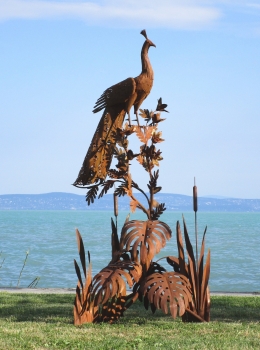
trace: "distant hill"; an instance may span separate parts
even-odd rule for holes
[[[80,195],[68,193],[54,192],[55,193],[37,194],[26,194],[0,195],[0,210],[113,210],[113,201],[112,194],[106,195],[89,206],[87,205],[84,195]],[[260,199],[248,199],[226,198],[210,198],[198,197],[198,203],[199,211],[206,212],[260,212]],[[175,194],[162,193],[155,196],[157,200],[166,204],[167,210],[185,212],[193,210],[192,205],[193,201],[191,196]],[[126,195],[125,197],[119,197],[119,210],[129,210],[129,200]],[[142,194],[136,194],[136,197],[144,203]]]

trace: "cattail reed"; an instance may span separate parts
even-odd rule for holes
[[[116,194],[115,193],[114,191],[114,214],[117,219],[118,213],[118,198]]]
[[[197,212],[198,208],[197,197],[197,188],[195,180],[195,176],[194,178],[193,195],[193,209],[195,213],[195,231],[196,249],[196,269],[197,273],[196,280],[197,280],[196,287],[197,287],[196,289],[197,297],[196,295],[197,306],[197,310],[199,310],[199,280],[198,261],[198,239],[197,220]]]
[[[114,191],[114,198],[113,196],[114,202],[114,215],[116,219],[116,228],[117,230],[117,225],[118,209],[118,197]]]
[[[197,187],[195,183],[195,178],[194,176],[194,180],[193,193],[193,209],[195,213],[197,212],[198,208],[197,193]]]
[[[196,262],[198,268],[198,240],[197,223],[197,212],[198,208],[197,197],[197,188],[195,180],[195,176],[194,178],[193,195],[193,209],[195,213],[195,231],[196,249]]]

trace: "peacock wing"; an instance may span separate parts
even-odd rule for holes
[[[93,113],[96,113],[100,111],[104,108],[112,106],[126,103],[132,97],[135,92],[136,88],[136,83],[134,78],[127,78],[121,82],[116,84],[105,90],[94,106]]]

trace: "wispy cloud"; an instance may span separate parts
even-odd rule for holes
[[[250,3],[246,6],[253,8],[259,9],[260,11],[260,4],[258,3]]]
[[[197,28],[207,26],[213,23],[221,17],[221,11],[209,1],[179,0],[107,0],[91,2],[92,1],[79,1],[65,0],[61,1],[33,0],[0,0],[0,20],[4,21],[14,19],[39,19],[62,18],[71,18],[85,20],[88,24],[103,25],[111,25],[115,26],[119,25],[149,27]]]

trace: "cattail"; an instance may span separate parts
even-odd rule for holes
[[[197,193],[197,187],[195,183],[195,177],[194,179],[193,194],[193,208],[194,212],[197,212],[198,208]]]
[[[114,214],[116,218],[118,215],[118,198],[116,194],[115,193],[114,191]]]

